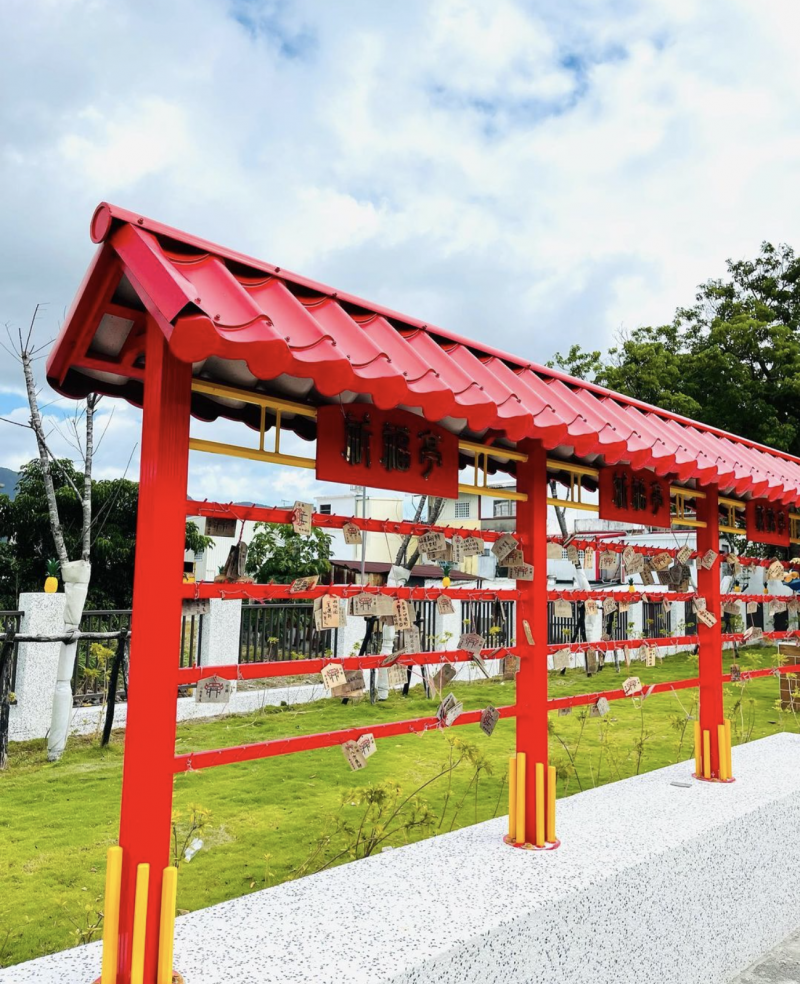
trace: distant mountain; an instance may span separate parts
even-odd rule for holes
[[[12,499],[15,497],[17,484],[19,477],[18,473],[6,468],[0,467],[0,486],[5,486],[0,489],[0,494],[6,494]]]

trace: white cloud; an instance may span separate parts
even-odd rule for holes
[[[113,192],[130,188],[147,176],[178,167],[194,149],[187,131],[184,113],[180,107],[159,98],[148,98],[129,108],[122,119],[106,116],[92,105],[80,110],[70,122],[75,132],[66,132],[59,141],[58,149],[66,165],[72,168],[80,179],[95,183]]]

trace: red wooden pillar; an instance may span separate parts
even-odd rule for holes
[[[123,863],[120,909],[118,982],[128,984],[130,977],[132,932],[137,865],[150,864],[144,971],[144,984],[152,984],[156,981],[162,872],[170,863],[170,842],[181,617],[191,383],[191,365],[174,359],[158,326],[148,318],[143,416],[127,718],[120,828]]]
[[[709,732],[710,744],[711,778],[719,778],[720,754],[718,739],[718,726],[723,723],[723,707],[722,624],[720,576],[720,560],[718,556],[709,570],[705,569],[697,562],[698,595],[705,598],[707,609],[717,617],[717,623],[711,627],[705,626],[698,619],[700,689],[699,694],[699,714],[701,733]],[[701,556],[709,550],[719,553],[719,533],[718,490],[716,486],[705,488],[705,499],[697,499],[697,519],[705,521],[706,527],[697,529],[697,549]]]
[[[526,561],[534,567],[533,582],[517,581],[520,599],[517,605],[516,642],[521,659],[516,681],[516,741],[517,753],[524,753],[526,758],[525,807],[525,841],[535,843],[537,807],[535,772],[535,764],[542,764],[546,787],[548,771],[548,693],[547,646],[548,642],[547,595],[547,486],[546,453],[540,442],[531,440],[519,443],[519,450],[528,455],[528,462],[517,464],[517,491],[527,493],[527,502],[517,502],[516,533]],[[547,810],[545,801],[539,810]],[[533,640],[532,646],[528,638],[529,632]]]

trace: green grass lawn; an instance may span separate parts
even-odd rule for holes
[[[381,740],[365,771],[350,772],[338,747],[200,771],[175,777],[175,803],[182,830],[190,804],[198,804],[210,813],[200,852],[180,869],[178,904],[184,910],[196,909],[299,876],[322,835],[335,829],[332,817],[359,822],[364,807],[350,806],[359,787],[393,781],[408,795],[448,765],[453,736],[468,745],[469,757],[453,773],[449,797],[447,776],[430,783],[420,794],[436,818],[432,825],[410,832],[411,839],[506,814],[505,774],[514,743],[514,721],[505,719],[488,739],[476,725]],[[61,763],[47,763],[44,741],[12,745],[9,771],[0,774],[0,967],[55,951],[92,937],[101,910],[106,848],[116,841],[124,732],[116,732],[112,745],[103,751],[89,739],[72,739]],[[581,707],[568,716],[551,715],[551,760],[559,769],[560,796],[670,764],[693,755],[693,728],[686,716],[695,712],[696,690],[684,690],[639,701],[617,701],[606,718],[589,717]],[[330,701],[178,726],[177,751],[210,748],[427,715],[436,709],[417,686],[406,700],[396,694],[377,706]],[[735,743],[784,730],[800,731],[794,715],[777,711],[778,681],[772,675],[746,684],[726,686],[726,712],[733,718]],[[591,680],[576,671],[550,677],[550,696],[615,689],[627,675],[624,665],[619,676],[611,664]],[[514,703],[514,683],[481,681],[452,688],[467,709]],[[696,660],[682,653],[654,667],[631,670],[647,684],[697,676]],[[773,650],[747,650],[740,661],[743,668],[771,665]],[[318,852],[311,871],[348,845],[335,839]],[[404,833],[388,838],[386,846],[405,843]],[[474,760],[483,764],[476,785]]]

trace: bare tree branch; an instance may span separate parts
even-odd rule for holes
[[[38,405],[35,382],[29,355],[22,346],[20,352],[31,414],[31,425],[36,438],[51,527],[59,561],[63,565],[69,562],[60,519],[50,465],[50,458],[47,447],[42,419]],[[34,319],[39,309],[37,304]]]
[[[84,483],[82,509],[83,516],[82,533],[82,559],[86,562],[90,561],[92,513],[92,465],[94,450],[94,413],[98,398],[94,393],[86,397],[86,438],[84,462]]]
[[[395,559],[395,564],[401,566],[405,566],[406,556],[409,544],[413,534],[409,533],[403,537]],[[423,510],[428,498],[427,495],[422,495],[417,506],[413,522],[416,524],[420,523]]]

